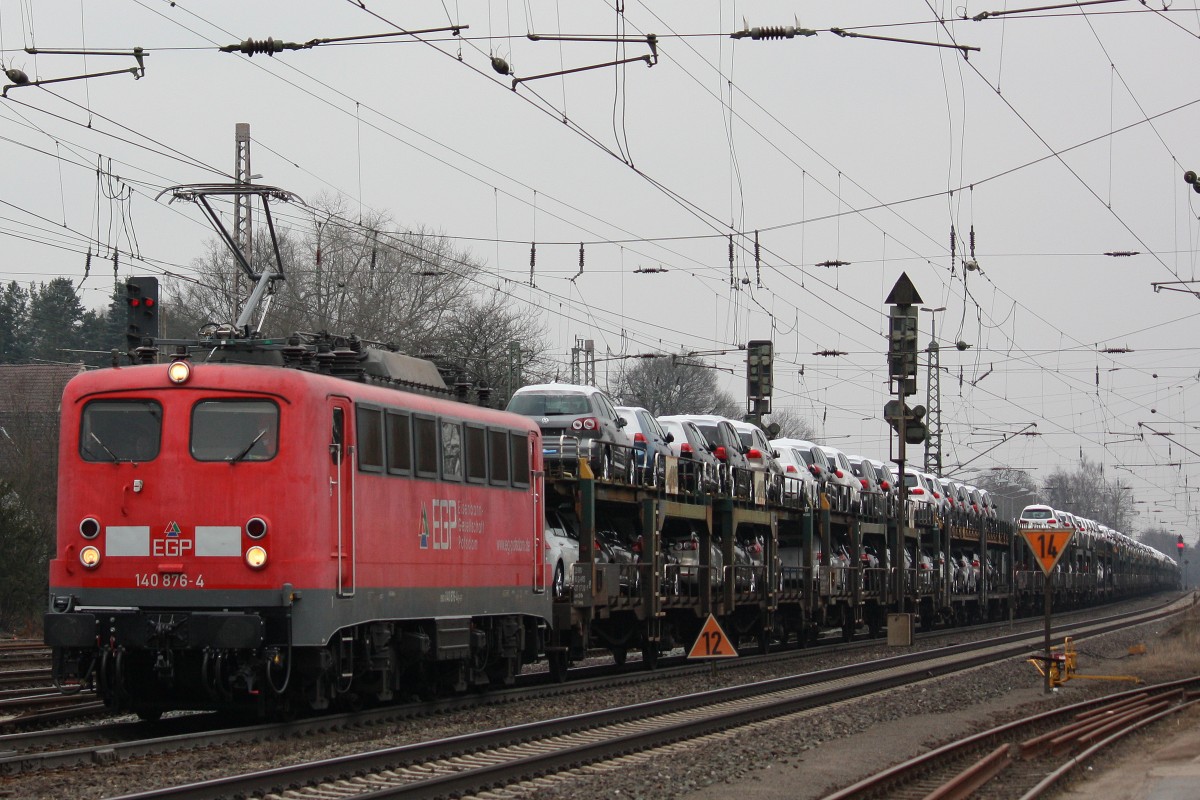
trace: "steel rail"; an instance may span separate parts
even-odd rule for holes
[[[88,764],[98,758],[119,759],[176,750],[272,739],[282,739],[356,728],[481,707],[618,688],[637,682],[685,677],[710,671],[711,664],[689,664],[680,667],[639,672],[618,672],[610,665],[572,670],[572,678],[563,684],[552,683],[546,673],[530,673],[521,678],[542,683],[527,687],[349,713],[329,715],[282,724],[276,722],[213,730],[211,714],[173,717],[154,723],[115,723],[53,731],[31,731],[0,736],[0,776]],[[794,650],[721,662],[718,666],[721,670],[753,667],[826,653],[846,652],[846,644],[824,648]],[[1062,626],[1056,630],[1064,634],[1080,624],[1114,623],[1165,611],[1173,602]],[[920,652],[891,657],[887,663],[894,665],[923,658]],[[839,669],[861,673],[877,667],[879,662],[867,662]],[[809,673],[794,680],[813,682],[820,680],[821,673]],[[963,632],[957,628],[921,636],[952,636]],[[962,644],[949,647],[963,649],[972,645]],[[1023,634],[1011,634],[1009,638],[1018,638]],[[1031,626],[1031,633],[1041,630]],[[863,640],[862,646],[874,644]],[[98,707],[91,714],[104,711]]]
[[[409,745],[127,795],[120,800],[241,796],[336,782],[340,796],[352,796],[348,780],[361,783],[360,799],[459,796],[720,731],[769,719],[991,663],[1004,658],[1024,656],[1041,641],[1039,631],[962,646],[939,648],[918,654],[721,689],[435,741]],[[1145,613],[1136,623],[1080,624],[1078,636],[1097,635],[1159,617]],[[409,771],[409,782],[394,786],[380,787],[399,771]],[[470,763],[497,762],[464,770],[462,762],[469,756]]]
[[[889,767],[826,796],[822,800],[862,800],[866,798],[895,797],[908,784],[924,778],[948,764],[961,763],[969,754],[992,748],[987,755],[951,776],[936,790],[928,791],[923,782],[920,796],[940,800],[967,797],[998,775],[1016,759],[1052,746],[1051,742],[1061,739],[1078,740],[1096,730],[1115,726],[1118,730],[1067,761],[1021,799],[1032,800],[1100,749],[1135,729],[1196,702],[1191,699],[1163,711],[1164,702],[1146,705],[1159,697],[1184,696],[1187,690],[1200,687],[1200,676],[1127,691],[1034,714],[963,738]],[[1075,721],[1033,737],[1029,733],[1068,719]],[[1139,704],[1158,712],[1151,715],[1137,709]]]

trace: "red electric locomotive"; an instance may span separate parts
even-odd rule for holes
[[[194,361],[181,346],[175,361],[99,370],[72,379],[63,396],[59,469],[57,552],[50,571],[51,612],[45,617],[45,640],[54,647],[56,677],[65,687],[93,683],[106,703],[150,718],[175,708],[252,708],[261,712],[369,701],[489,683],[504,684],[544,650],[552,606],[543,554],[542,453],[538,426],[521,416],[394,388],[397,374],[432,369],[415,383],[441,383],[432,364],[346,342],[323,347],[301,346],[295,337],[286,345],[213,339]]]

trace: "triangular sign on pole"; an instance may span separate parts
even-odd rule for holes
[[[1065,551],[1074,533],[1074,528],[1064,528],[1060,529],[1048,528],[1021,528],[1020,533],[1041,566],[1045,575],[1049,576],[1051,572]]]
[[[920,305],[923,301],[907,274],[903,272],[885,300],[885,304],[903,306]]]
[[[714,616],[710,613],[705,624],[688,654],[687,659],[705,659],[737,657],[738,653],[734,645],[726,635]]]

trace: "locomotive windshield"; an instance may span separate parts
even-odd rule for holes
[[[193,457],[200,461],[264,461],[273,458],[277,450],[279,410],[275,403],[267,400],[215,400],[200,402],[193,408],[190,447]]]
[[[156,459],[160,448],[162,409],[159,403],[147,400],[99,400],[88,403],[84,408],[81,422],[79,447],[82,460],[93,462],[142,462]]]

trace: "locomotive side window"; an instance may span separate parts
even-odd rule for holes
[[[465,455],[466,477],[469,483],[486,483],[488,475],[487,470],[488,464],[486,448],[486,429],[481,426],[469,423],[465,424]]]
[[[530,472],[528,435],[523,433],[511,433],[510,438],[511,442],[512,486],[528,487]]]
[[[244,461],[265,461],[274,458],[277,451],[279,413],[278,406],[270,400],[212,400],[199,402],[193,407],[192,416],[190,448],[192,456],[199,461],[225,461],[233,463]]]
[[[357,441],[358,445],[358,467],[361,471],[374,472],[383,472],[383,415],[381,409],[361,406],[356,406]]]
[[[414,419],[414,436],[416,467],[418,476],[428,478],[438,478],[438,449],[436,419],[417,415]]]
[[[441,448],[441,475],[444,480],[462,481],[462,463],[463,459],[462,444],[462,429],[460,423],[443,420],[440,424],[441,434],[440,440]]]
[[[163,413],[160,403],[147,400],[92,401],[84,407],[81,423],[79,449],[82,460],[92,462],[141,462],[153,460],[159,453]]]
[[[491,482],[495,485],[508,485],[509,477],[508,433],[502,430],[488,429],[489,445],[489,462]]]
[[[388,410],[386,417],[387,468],[390,474],[411,474],[413,466],[412,461],[412,432],[410,415]]]
[[[339,407],[333,409],[330,450],[331,462],[335,465],[340,465],[341,461],[344,438],[344,410]]]

